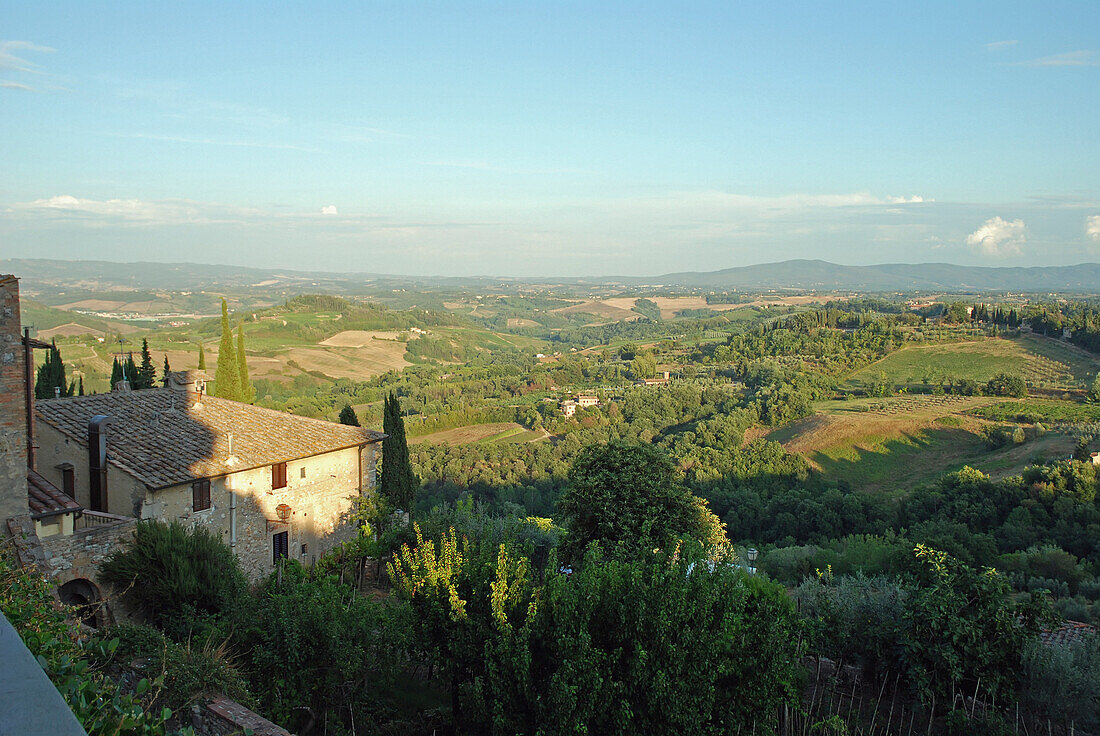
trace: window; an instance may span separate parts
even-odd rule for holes
[[[306,469],[304,466],[300,468],[300,478],[304,479],[305,477],[306,479]]]
[[[285,462],[272,465],[272,490],[276,489],[285,488],[287,485],[287,467]]]
[[[57,466],[61,473],[62,485],[62,491],[71,498],[75,500],[75,479],[74,466],[68,462]]]
[[[276,533],[272,537],[273,564],[278,564],[279,560],[288,557],[288,531]]]
[[[193,483],[193,511],[202,511],[210,508],[210,482],[207,478]]]

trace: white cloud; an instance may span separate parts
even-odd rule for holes
[[[337,215],[338,213],[337,207],[334,205],[328,205],[321,208],[321,215]]]
[[[1019,40],[1004,40],[987,43],[984,46],[987,51],[997,51],[1016,45]]]
[[[1020,218],[1009,222],[998,216],[986,220],[984,224],[967,237],[967,243],[978,252],[986,255],[999,257],[1019,254],[1021,245],[1026,241],[1026,225]]]
[[[35,91],[35,89],[28,85],[12,81],[4,80],[0,80],[0,88],[14,89],[26,91]]]
[[[1037,68],[1066,67],[1100,66],[1100,62],[1095,51],[1089,50],[1077,50],[1020,62],[1016,65]]]
[[[1100,214],[1086,217],[1086,233],[1091,239],[1100,241]]]
[[[54,49],[24,41],[5,40],[0,42],[0,71],[11,72],[18,74],[41,74],[36,64],[23,58],[15,52],[52,52]],[[34,87],[24,83],[14,81],[10,80],[0,80],[0,88],[28,91],[35,91]]]

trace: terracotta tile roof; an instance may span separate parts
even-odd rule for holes
[[[28,504],[33,517],[37,518],[64,513],[69,513],[81,510],[81,506],[38,473],[32,470],[28,470]]]
[[[195,395],[168,388],[157,388],[122,392],[36,401],[37,418],[86,446],[89,420],[99,414],[111,416],[115,421],[107,427],[108,462],[132,475],[151,489],[155,489],[361,445],[380,440],[385,435],[371,430],[308,418],[205,395],[196,404]]]
[[[1098,630],[1093,626],[1082,622],[1066,620],[1061,626],[1054,629],[1040,631],[1040,639],[1044,644],[1053,645],[1059,645],[1070,644],[1090,634],[1095,634]]]

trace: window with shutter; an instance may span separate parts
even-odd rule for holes
[[[62,491],[71,498],[75,500],[75,474],[73,464],[65,463],[57,467],[61,470],[62,482]]]
[[[287,485],[287,469],[286,464],[284,461],[283,463],[272,464],[272,490],[276,489],[285,488]]]
[[[277,533],[272,536],[273,564],[278,564],[279,560],[288,557],[288,532],[285,531]]]
[[[202,511],[210,508],[210,482],[207,478],[193,483],[193,511]]]

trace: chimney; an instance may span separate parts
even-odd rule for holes
[[[90,492],[90,510],[104,512],[108,512],[107,443],[106,427],[115,421],[113,417],[105,415],[95,415],[90,421],[88,427],[88,441]]]

